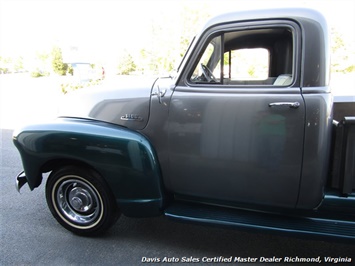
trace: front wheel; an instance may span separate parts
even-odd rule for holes
[[[101,177],[94,171],[89,169],[73,166],[68,166],[52,172],[47,181],[46,188],[46,197],[47,203],[52,214],[61,225],[67,229],[77,234],[87,236],[96,235],[104,232],[115,223],[119,216],[119,213],[113,196],[107,185]]]

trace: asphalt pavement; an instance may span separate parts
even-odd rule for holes
[[[180,260],[178,264],[191,264],[181,262],[184,258],[188,259],[195,258],[200,260],[200,265],[203,258],[228,258],[232,257],[249,258],[297,257],[301,258],[326,257],[347,257],[355,260],[355,244],[290,237],[261,232],[245,232],[233,229],[175,222],[164,217],[138,219],[123,217],[119,219],[116,225],[103,236],[93,238],[79,237],[63,229],[51,215],[46,205],[43,185],[31,192],[27,186],[22,188],[21,195],[16,190],[14,184],[15,176],[22,168],[19,155],[12,143],[12,130],[5,130],[1,129],[1,137],[0,208],[0,265],[140,265],[149,259],[175,258]],[[218,262],[205,263],[205,265],[218,265],[223,264]]]
[[[263,258],[275,259],[267,265],[280,265],[276,259],[288,257],[293,258],[315,258],[319,256],[323,262],[325,257],[340,258],[349,258],[355,262],[355,244],[284,236],[257,231],[247,232],[234,229],[176,222],[164,217],[137,219],[121,217],[116,224],[103,236],[91,238],[77,236],[65,230],[51,215],[45,201],[44,184],[31,192],[27,186],[23,187],[20,195],[15,188],[15,177],[22,169],[20,157],[12,142],[12,126],[20,121],[14,120],[22,117],[20,112],[10,119],[9,112],[1,116],[3,122],[0,126],[6,125],[0,131],[0,262],[0,266],[15,265],[139,265],[155,261],[149,264],[202,265],[223,265],[228,264],[228,258],[247,259],[253,265],[252,259],[257,257],[257,263]],[[12,110],[16,109],[15,102],[9,98],[10,94],[15,98],[20,91],[2,93],[1,100],[2,105],[1,110],[6,110],[3,104]],[[31,105],[40,97],[31,96]],[[29,106],[28,99],[20,99],[25,105]],[[51,104],[47,102],[41,105],[50,108]],[[164,259],[171,263],[163,263]]]

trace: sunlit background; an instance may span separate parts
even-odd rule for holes
[[[352,95],[355,101],[355,1],[351,0],[192,0],[188,1],[168,0],[47,0],[0,0],[0,78],[1,108],[0,126],[14,127],[26,119],[15,106],[28,106],[27,98],[35,99],[34,92],[36,88],[43,98],[58,97],[45,94],[51,89],[62,94],[83,85],[72,85],[72,68],[77,63],[85,63],[79,66],[90,68],[90,78],[107,80],[118,75],[164,75],[174,70],[180,61],[191,39],[210,18],[221,13],[254,9],[267,9],[287,7],[305,7],[317,10],[324,14],[329,24],[332,40],[332,75],[331,84],[335,94]],[[53,104],[47,101],[41,107],[32,105],[30,109],[39,108],[32,116],[44,116]],[[62,65],[67,65],[62,72],[54,71],[53,62],[57,57]],[[14,95],[18,95],[24,100],[16,99],[16,105],[12,101]],[[42,108],[48,108],[45,113]]]
[[[0,55],[3,62],[7,57],[15,61],[22,57],[24,68],[34,68],[41,61],[40,57],[50,53],[54,46],[60,47],[65,61],[82,61],[105,65],[109,72],[118,72],[117,68],[123,56],[129,54],[138,69],[147,70],[147,66],[141,65],[152,64],[156,58],[156,64],[167,64],[156,68],[160,71],[165,68],[169,70],[168,64],[176,64],[187,45],[188,40],[197,32],[207,19],[219,13],[260,8],[299,7],[308,7],[318,10],[324,14],[328,20],[335,41],[343,41],[338,57],[344,56],[345,51],[353,65],[355,45],[355,1],[351,0],[268,1],[262,0],[234,0],[230,1],[224,0],[185,1],[171,0],[160,1],[118,0],[48,0],[44,1],[24,0],[0,0],[0,20]],[[343,57],[337,61],[346,61]],[[173,61],[168,63],[167,59]]]

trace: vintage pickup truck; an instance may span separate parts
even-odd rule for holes
[[[355,118],[353,113],[339,121],[333,121],[333,100],[329,84],[330,68],[329,35],[325,18],[316,11],[307,9],[278,9],[270,10],[241,12],[226,14],[211,19],[193,40],[175,75],[146,83],[138,77],[128,84],[79,91],[67,96],[57,119],[46,123],[26,126],[14,132],[13,141],[21,155],[24,171],[15,178],[18,191],[25,183],[32,190],[41,184],[44,173],[50,173],[46,183],[46,198],[50,211],[60,224],[74,233],[87,236],[102,233],[113,225],[121,214],[131,217],[145,217],[163,215],[180,220],[237,227],[243,229],[261,229],[317,237],[331,237],[355,240]]]

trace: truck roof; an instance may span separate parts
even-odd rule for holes
[[[291,19],[299,22],[305,19],[309,19],[319,23],[323,27],[327,27],[326,21],[323,15],[319,12],[315,10],[306,8],[279,8],[275,9],[269,9],[257,10],[241,11],[226,13],[215,17],[209,20],[205,25],[203,30],[215,25],[229,23],[244,21],[251,21],[269,19]]]

